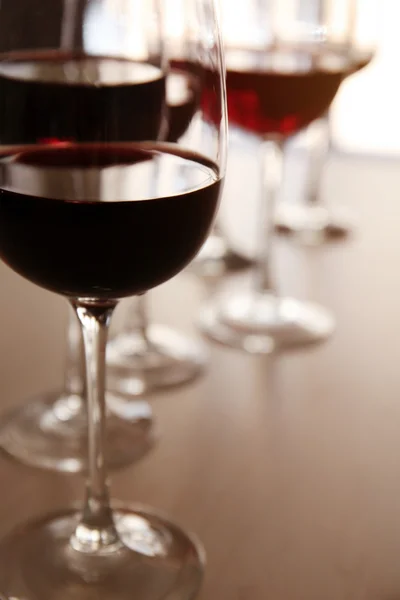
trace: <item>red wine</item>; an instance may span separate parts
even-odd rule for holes
[[[0,61],[0,143],[4,144],[67,141],[89,142],[154,140],[158,138],[164,116],[165,100],[165,77],[160,69],[150,64],[115,58],[67,55],[49,51],[27,54],[16,54]]]
[[[207,235],[217,207],[220,185],[218,170],[212,162],[195,153],[179,151],[174,145],[151,142],[131,144],[87,144],[37,148],[4,158],[0,165],[0,257],[13,269],[24,277],[45,288],[67,296],[99,299],[124,297],[144,292],[169,279],[185,267],[199,250]]]
[[[269,51],[253,51],[230,49],[226,50],[228,115],[230,123],[260,135],[278,134],[287,136],[295,133],[323,114],[329,107],[343,79],[346,75],[348,62],[342,54],[330,50],[314,52],[309,48],[293,47],[276,48]]]
[[[178,141],[184,134],[188,128],[198,108],[200,100],[201,84],[199,78],[183,69],[172,69],[167,79],[168,128],[168,140],[172,142]]]

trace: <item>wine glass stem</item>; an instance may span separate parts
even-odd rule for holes
[[[66,51],[69,50],[71,51],[83,48],[83,41],[82,37],[83,27],[83,22],[85,11],[89,0],[64,0],[64,12],[62,21],[61,42],[61,48]]]
[[[305,186],[305,196],[306,202],[312,205],[316,205],[321,203],[321,185],[323,173],[327,158],[331,148],[331,121],[329,111],[326,112],[319,121],[320,128],[317,139],[312,141],[309,148],[308,155],[308,163],[307,176]]]
[[[224,234],[221,228],[220,224],[220,220],[218,214],[214,223],[210,234],[220,238],[224,238]]]
[[[72,548],[82,552],[98,554],[104,551],[108,552],[120,543],[113,519],[110,507],[105,449],[106,415],[105,394],[106,344],[109,325],[116,303],[102,304],[87,303],[80,301],[71,301],[81,325],[84,344],[88,421],[88,471],[85,506],[79,523],[71,539]]]
[[[263,294],[270,294],[275,295],[276,291],[272,268],[272,258],[274,227],[274,219],[277,199],[281,184],[283,164],[283,142],[280,138],[272,139],[266,138],[261,142],[260,155],[260,212],[257,211],[260,225],[257,227],[260,235],[258,256],[256,260],[256,267],[255,272],[256,276],[255,283],[256,292]]]
[[[142,294],[133,298],[129,307],[125,328],[124,328],[126,332],[139,335],[146,344],[148,341],[148,327],[149,323],[148,314],[148,304],[146,295]]]
[[[77,319],[75,311],[70,308],[67,327],[67,341],[66,356],[64,376],[64,393],[66,397],[74,395],[83,396],[84,386],[83,361],[82,350],[82,340],[80,324]]]

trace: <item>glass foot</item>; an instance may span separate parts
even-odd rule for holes
[[[338,240],[344,238],[350,234],[352,229],[352,220],[350,215],[343,209],[308,204],[300,205],[286,203],[282,203],[278,209],[275,221],[275,229],[279,234],[291,236],[300,242],[307,245],[318,245],[326,242]]]
[[[237,271],[245,269],[249,267],[253,264],[252,260],[240,254],[230,247],[225,238],[220,233],[212,233],[206,240],[199,253],[189,266],[190,270],[200,275],[212,277],[222,276],[225,272]]]
[[[87,427],[83,401],[79,395],[66,396],[59,392],[54,392],[31,400],[0,420],[0,449],[19,461],[30,466],[71,473],[86,471],[87,439]],[[121,468],[134,462],[146,454],[152,446],[154,441],[151,409],[147,402],[138,401],[129,406],[129,412],[123,412],[113,394],[109,393],[107,397],[109,412],[107,419],[107,455],[110,468]]]
[[[307,303],[290,298],[278,298],[272,295],[254,294],[245,294],[236,294],[222,300],[217,304],[211,304],[205,307],[200,316],[199,325],[203,333],[210,339],[223,345],[255,354],[268,354],[276,351],[323,342],[334,332],[334,320],[331,314],[323,308],[315,304]]]
[[[207,361],[205,351],[200,343],[165,326],[151,323],[146,330],[146,338],[140,333],[133,332],[121,334],[110,341],[107,347],[107,383],[109,390],[119,394],[131,396],[136,396],[186,384],[194,380],[203,373]]]
[[[202,579],[204,563],[204,552],[196,540],[171,522],[140,507],[119,508],[115,514],[115,523],[123,543],[118,551],[100,556],[76,552],[68,542],[76,526],[79,515],[73,511],[54,514],[40,520],[22,525],[3,540],[0,545],[0,591],[8,598],[26,600],[190,600],[198,590]]]

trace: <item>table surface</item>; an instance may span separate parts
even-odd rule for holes
[[[206,375],[194,385],[151,399],[160,439],[154,451],[137,464],[112,476],[113,497],[153,505],[198,534],[207,550],[208,564],[200,600],[379,600],[392,600],[400,595],[400,277],[396,276],[400,258],[400,170],[397,163],[358,157],[335,156],[328,167],[325,190],[328,201],[346,204],[355,215],[356,231],[348,241],[319,248],[301,249],[286,240],[277,240],[275,260],[282,291],[322,303],[333,311],[337,320],[336,334],[323,346],[272,357],[254,357],[208,344],[209,363]],[[7,411],[35,394],[61,385],[67,308],[63,300],[26,282],[1,264],[0,327],[0,360],[1,410]],[[82,478],[37,471],[0,458],[0,534],[25,519],[83,498]],[[185,273],[151,293],[152,318],[197,336],[194,320],[210,290],[206,284],[191,274]]]

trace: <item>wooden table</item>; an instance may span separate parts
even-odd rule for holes
[[[273,357],[257,358],[209,345],[210,362],[206,376],[195,385],[152,399],[160,436],[156,449],[139,463],[113,477],[112,491],[115,498],[149,504],[161,509],[200,536],[208,554],[208,565],[200,600],[392,600],[400,596],[400,276],[400,170],[396,162],[336,156],[328,170],[326,187],[330,201],[344,202],[354,210],[358,229],[350,241],[317,249],[300,249],[284,239],[277,243],[276,261],[282,290],[323,303],[334,311],[338,323],[336,335],[326,344],[310,350]],[[0,329],[0,363],[1,409],[5,411],[37,393],[61,384],[66,308],[64,301],[29,284],[1,264]],[[0,459],[0,533],[27,518],[82,498],[82,479],[37,471]],[[207,294],[206,285],[187,272],[153,292],[153,317],[195,335],[193,320]]]

